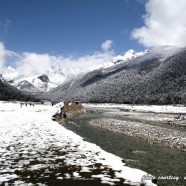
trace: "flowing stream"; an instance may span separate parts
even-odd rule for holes
[[[85,140],[96,144],[106,151],[114,154],[124,159],[124,160],[128,166],[141,169],[157,177],[158,179],[158,185],[168,185],[170,186],[179,185],[183,186],[186,185],[186,152],[180,151],[180,150],[163,147],[159,145],[151,145],[144,141],[138,139],[134,137],[130,137],[126,135],[117,133],[95,127],[88,124],[90,120],[105,118],[108,116],[103,115],[103,111],[93,113],[88,113],[74,117],[66,121],[65,127],[73,131],[84,138]],[[112,116],[116,119],[117,119],[117,116]]]

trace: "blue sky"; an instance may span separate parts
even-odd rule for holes
[[[0,0],[0,74],[5,68],[10,65],[25,76],[33,74],[43,74],[54,65],[59,66],[68,72],[70,71],[74,74],[91,70],[101,67],[104,63],[106,67],[115,56],[124,52],[130,49],[141,51],[148,48],[158,47],[164,45],[182,47],[186,47],[186,0],[169,0]]]
[[[143,23],[142,17],[145,13],[145,0],[68,0],[0,0],[0,41],[3,42],[6,48],[19,53],[24,52],[47,53],[52,55],[71,54],[79,56],[92,53],[101,50],[101,44],[106,40],[113,40],[113,49],[117,55],[131,48],[139,51],[144,49],[143,45],[138,44],[137,40],[131,39],[131,31],[135,28],[141,27]]]

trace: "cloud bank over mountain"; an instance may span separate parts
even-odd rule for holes
[[[4,47],[3,43],[0,43],[0,70],[2,71],[3,67],[6,63],[6,59],[13,56],[15,61],[13,62],[15,65],[16,72],[18,72],[19,76],[23,76],[38,75],[45,74],[46,72],[54,67],[59,67],[59,69],[62,69],[62,72],[68,72],[69,76],[71,75],[75,75],[89,71],[103,66],[107,67],[112,64],[111,63],[110,59],[111,60],[115,54],[114,53],[112,49],[111,51],[112,46],[112,42],[111,40],[107,40],[101,44],[101,49],[102,47],[103,51],[97,51],[91,54],[78,57],[74,57],[70,55],[68,56],[58,55],[40,54],[36,53],[24,52],[20,54],[18,54],[12,51],[8,50]]]
[[[180,47],[184,47],[186,44],[186,10],[185,12],[186,5],[186,1],[184,0],[148,0],[146,4],[145,3],[146,13],[143,17],[144,22],[144,26],[140,28],[136,28],[132,31],[131,35],[133,39],[137,39],[139,43],[143,44],[146,47],[157,47],[161,45],[170,45]]]

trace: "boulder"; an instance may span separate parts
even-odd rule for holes
[[[53,119],[57,121],[62,124],[64,123],[65,119],[69,118],[70,117],[74,116],[78,114],[82,114],[86,112],[86,111],[82,105],[83,104],[78,101],[73,101],[75,102],[64,102],[64,106],[60,108],[60,113],[55,114],[53,117]]]

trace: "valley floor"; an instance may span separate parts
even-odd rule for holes
[[[109,130],[117,133],[121,133],[125,134],[129,136],[133,136],[143,140],[147,141],[151,144],[155,143],[156,144],[164,145],[169,147],[176,148],[181,150],[186,151],[186,107],[182,106],[159,106],[125,105],[101,104],[85,104],[86,109],[90,110],[99,111],[103,111],[103,115],[108,116],[101,119],[95,119],[90,121],[89,124],[100,128]]]
[[[60,104],[54,107],[45,105],[34,105],[36,106],[22,105],[22,106],[18,103],[0,102],[0,184],[3,185],[55,185],[69,185],[73,186],[98,185],[140,185],[155,185],[149,180],[142,180],[142,177],[148,173],[144,172],[144,171],[126,166],[122,161],[122,159],[112,154],[106,152],[96,145],[85,141],[79,136],[60,125],[56,122],[51,120],[51,116],[60,108]]]

